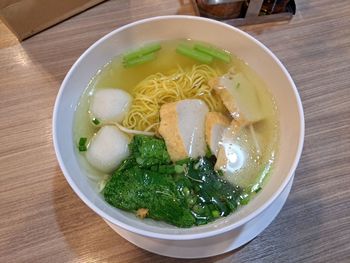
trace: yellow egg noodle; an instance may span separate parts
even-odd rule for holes
[[[191,68],[185,69],[179,66],[177,70],[168,75],[158,73],[151,75],[140,82],[132,91],[134,98],[131,108],[123,122],[124,127],[131,129],[156,132],[158,128],[160,120],[159,113],[159,109],[163,104],[191,98],[194,99],[196,98],[205,101],[208,106],[210,111],[223,111],[224,107],[221,101],[214,92],[208,82],[211,79],[218,76],[221,73],[207,65],[202,64],[200,65],[195,65]]]

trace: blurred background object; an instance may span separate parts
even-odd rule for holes
[[[104,0],[49,0],[0,0],[0,18],[5,25],[13,32],[20,41],[33,35],[76,14],[81,12],[95,5],[104,1]]]
[[[106,0],[102,0],[40,0],[0,0],[0,18],[5,25],[12,31],[19,41],[23,40],[72,16]],[[209,18],[221,21],[234,26],[281,21],[286,21],[292,18],[295,13],[295,4],[294,0],[191,0],[186,1],[180,0],[181,7],[190,6],[192,4],[195,15]]]
[[[290,20],[295,13],[296,9],[294,0],[192,0],[195,12],[199,16],[207,17],[213,19],[228,23],[229,24],[237,26],[251,24],[255,24]]]
[[[279,13],[284,12],[287,10],[287,6],[290,1],[291,0],[264,0],[260,11],[260,15],[266,15]]]
[[[231,19],[241,17],[243,17],[246,10],[246,7],[248,4],[247,0],[234,1],[230,0],[196,0],[196,3],[198,7],[201,16],[202,16],[218,20],[227,19]]]

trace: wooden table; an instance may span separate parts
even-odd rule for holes
[[[127,1],[108,1],[43,32],[20,44],[4,26],[0,24],[0,203],[0,262],[184,262],[184,260],[171,259],[152,254],[130,244],[114,232],[76,196],[65,180],[56,160],[52,143],[51,124],[54,101],[61,82],[71,66],[84,50],[103,35],[129,22],[152,16],[174,14],[193,14],[191,5],[180,6],[181,1],[167,0],[131,0]],[[294,79],[301,95],[305,112],[306,124],[305,146],[290,196],[281,212],[272,224],[254,240],[236,251],[204,260],[188,260],[191,262],[350,262],[350,17],[350,1],[310,0],[297,0],[297,13],[290,23],[245,27],[244,29],[268,46],[284,63]]]

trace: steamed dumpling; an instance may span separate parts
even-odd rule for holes
[[[86,153],[86,157],[89,163],[94,167],[99,170],[103,172],[109,173],[116,169],[121,162],[128,157],[129,153],[128,142],[129,144],[129,138],[115,126],[103,126],[92,139]]]
[[[196,99],[187,99],[176,102],[164,104],[160,110],[160,116],[161,120],[159,130],[160,135],[164,138],[168,152],[173,162],[184,159],[188,157],[196,158],[205,155],[206,151],[205,132],[205,117],[209,110],[206,104],[202,100]]]
[[[102,122],[114,121],[119,123],[123,120],[126,114],[129,110],[131,105],[132,97],[126,92],[120,89],[109,88],[105,89],[97,90],[94,94],[91,103],[90,108],[90,112],[92,116]]]

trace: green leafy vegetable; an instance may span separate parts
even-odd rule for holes
[[[136,211],[141,208],[148,209],[148,217],[158,220],[161,220],[180,227],[188,227],[205,224],[221,216],[226,216],[241,204],[248,200],[243,198],[243,189],[233,186],[221,178],[218,173],[214,170],[215,158],[186,159],[173,164],[170,160],[164,141],[158,138],[141,135],[135,135],[129,146],[131,154],[118,168],[113,174],[103,190],[105,200],[111,205],[129,211]]]
[[[138,164],[142,167],[149,167],[153,165],[170,164],[171,162],[170,157],[166,149],[165,143],[163,140],[148,136],[144,135],[135,135],[133,139],[129,146],[132,156],[136,159]]]
[[[195,220],[187,208],[184,198],[176,190],[176,186],[171,176],[162,174],[148,170],[144,170],[136,166],[134,166],[123,171],[116,171],[104,189],[104,194],[106,201],[112,205],[122,209],[135,211],[141,208],[145,208],[149,209],[149,217],[159,220],[163,220],[169,223],[182,227],[191,227],[195,222]]]

